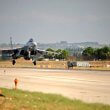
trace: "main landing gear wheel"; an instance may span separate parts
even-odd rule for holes
[[[36,65],[36,61],[34,61],[33,64]]]
[[[15,65],[16,61],[14,60],[12,60],[12,64]]]

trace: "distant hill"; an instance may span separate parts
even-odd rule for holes
[[[103,45],[98,43],[99,42],[87,42],[73,43],[69,43],[65,41],[62,41],[58,43],[45,43],[47,44],[42,43],[38,43],[38,48],[43,49],[51,48],[56,49],[62,49],[71,48],[75,49],[80,48],[84,48],[88,47],[99,48],[104,46],[104,43]],[[0,44],[0,49],[11,49],[11,48],[10,44],[9,44],[4,43]],[[21,47],[25,44],[13,44],[14,49],[15,48]]]
[[[74,43],[68,43],[65,41],[66,42],[62,41],[64,42],[61,41],[60,43],[52,43],[42,44],[38,43],[38,47],[42,49],[52,48],[56,49],[60,49],[73,48],[84,48],[88,47],[99,48],[105,46],[103,45],[102,45],[97,42],[88,42]]]

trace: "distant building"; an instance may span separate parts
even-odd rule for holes
[[[10,59],[12,54],[12,51],[8,50],[2,50],[0,53],[1,54],[1,58],[4,59]]]
[[[89,61],[68,61],[67,64],[68,68],[71,67],[90,67],[90,65]]]
[[[67,41],[62,41],[59,43],[64,44],[68,44]]]

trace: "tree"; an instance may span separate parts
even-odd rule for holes
[[[60,49],[56,50],[56,51],[50,48],[49,48],[45,51],[48,51],[48,55],[47,53],[44,57],[46,58],[53,59],[53,58],[61,60],[62,59],[67,59],[68,55],[68,51]]]
[[[51,48],[47,48],[49,49],[46,49],[46,51],[54,52],[55,51]]]
[[[45,50],[49,52],[45,55],[44,56],[45,58],[52,59],[54,58],[53,51],[54,53],[54,50],[50,48],[49,48]]]
[[[82,57],[83,55],[84,59],[89,60],[93,60],[94,58],[94,49],[92,47],[88,47],[82,52]]]
[[[68,55],[69,55],[68,51],[59,49],[55,52],[59,53],[55,55],[55,58],[60,60],[63,59],[67,59]]]
[[[100,48],[94,49],[90,47],[86,48],[83,52],[82,54],[84,58],[84,59],[89,60],[94,60],[92,59],[101,60],[105,60],[110,59],[110,48],[106,46],[102,48]]]
[[[110,58],[110,48],[106,46],[105,47],[96,49],[94,52],[95,59],[100,60],[98,59],[105,60]]]
[[[61,56],[62,51],[63,50],[60,49],[56,50],[56,53],[59,53],[55,55],[55,58],[60,60],[61,58],[62,60],[62,54]]]
[[[68,51],[64,50],[62,50],[62,59],[67,59],[68,55],[69,55]]]

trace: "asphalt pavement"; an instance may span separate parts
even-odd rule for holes
[[[110,72],[108,71],[94,71],[82,70],[84,71],[78,70],[60,70],[44,69],[40,69],[22,68],[0,68],[0,87],[10,88],[14,88],[14,79],[17,78],[18,80],[18,86],[17,88],[19,89],[31,91],[36,91],[40,92],[49,93],[60,94],[66,97],[73,99],[79,99],[86,102],[99,103],[110,104]]]

